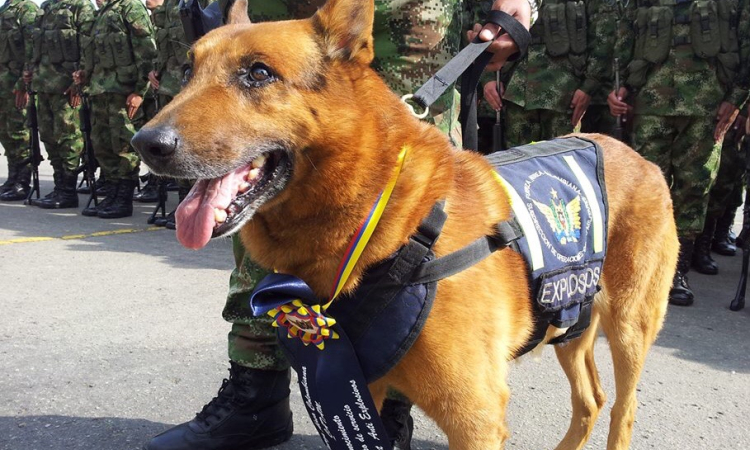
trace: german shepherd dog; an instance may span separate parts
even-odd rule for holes
[[[508,193],[493,178],[493,169],[479,154],[454,148],[439,130],[415,118],[369,66],[373,58],[373,0],[330,0],[308,20],[250,24],[244,0],[232,7],[227,25],[210,32],[191,47],[192,76],[181,93],[138,133],[133,142],[145,162],[159,175],[199,180],[177,213],[178,239],[188,248],[201,249],[211,238],[238,232],[247,250],[260,265],[302,278],[320,298],[326,298],[349,240],[392,175],[401,148],[409,149],[396,185],[379,224],[343,291],[352,292],[368,267],[386,258],[406,243],[437,201],[445,200],[447,220],[434,250],[436,257],[451,253],[488,234],[511,214]],[[608,249],[589,327],[580,338],[554,348],[572,389],[572,420],[558,449],[582,449],[606,400],[594,361],[594,344],[600,327],[609,340],[614,364],[616,389],[607,449],[628,449],[637,405],[636,389],[647,353],[663,323],[679,251],[669,190],[659,169],[616,140],[600,135],[585,135],[602,146],[608,203]],[[409,351],[389,373],[369,386],[376,404],[381,405],[388,385],[404,393],[436,421],[448,437],[451,450],[502,449],[509,434],[504,416],[510,393],[506,379],[509,362],[529,338],[534,325],[526,263],[516,252],[504,248],[463,272],[440,281],[432,310],[423,331]],[[483,321],[474,320],[476,310],[483,313]]]

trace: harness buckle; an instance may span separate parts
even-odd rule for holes
[[[406,105],[412,114],[416,117],[420,119],[424,119],[428,116],[429,112],[429,108],[425,106],[420,102],[418,98],[416,98],[414,94],[406,94],[401,97],[402,102]],[[425,108],[422,113],[417,113],[415,108],[408,102],[414,98],[416,103]]]

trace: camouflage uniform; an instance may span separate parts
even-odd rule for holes
[[[734,84],[738,61],[736,27],[731,27],[732,15],[736,16],[737,0],[699,0],[667,6],[658,6],[645,0],[638,0],[628,5],[628,20],[620,27],[617,47],[626,87],[631,94],[635,111],[633,138],[634,147],[643,156],[660,166],[670,185],[679,235],[685,243],[699,234],[703,227],[709,191],[719,163],[720,146],[714,143],[715,115],[721,102],[726,101],[738,107],[744,102],[747,92]],[[722,14],[713,14],[718,7]]]
[[[78,167],[80,155],[83,148],[82,137],[79,127],[78,112],[68,104],[68,96],[64,93],[73,85],[72,74],[80,66],[80,43],[88,39],[94,19],[95,9],[89,0],[49,0],[42,4],[42,14],[39,18],[34,31],[33,86],[38,93],[38,104],[37,111],[40,137],[44,144],[55,174],[56,188],[59,183],[59,177],[63,174],[75,177],[75,171]]]
[[[373,65],[394,91],[400,94],[412,93],[454,55],[458,52],[461,40],[461,2],[456,0],[426,0],[416,4],[412,2],[376,0],[375,24],[374,28],[375,58]],[[255,286],[268,272],[257,265],[246,255],[238,237],[234,235],[233,240],[236,266],[230,279],[230,289],[223,315],[224,319],[233,324],[229,337],[229,359],[245,366],[259,369],[280,370],[287,368],[288,364],[277,344],[275,331],[268,316],[254,317],[248,303],[249,294]],[[325,0],[304,1],[283,0],[250,0],[249,5],[250,18],[253,22],[310,17]],[[458,95],[451,91],[432,106],[433,121],[446,133],[457,130]]]
[[[516,146],[532,141],[548,139],[572,132],[570,103],[576,90],[580,89],[591,97],[599,94],[609,63],[608,53],[594,50],[595,46],[602,43],[597,40],[604,34],[615,16],[603,0],[587,0],[578,2],[558,0],[541,0],[539,10],[539,17],[531,27],[532,42],[525,57],[504,69],[504,78],[512,74],[503,96],[506,113],[506,137],[509,146]]]
[[[38,7],[32,2],[28,0],[7,0],[0,8],[0,142],[5,150],[9,171],[22,170],[18,165],[29,156],[29,133],[24,124],[26,112],[16,109],[14,90],[25,90],[21,78],[25,63],[32,53],[32,30],[38,14]],[[29,165],[22,169],[27,179],[29,175]]]
[[[132,121],[127,117],[126,100],[132,92],[144,98],[148,87],[147,74],[152,70],[156,52],[153,36],[154,32],[145,6],[138,0],[107,0],[97,13],[91,35],[91,41],[86,53],[86,63],[84,67],[89,79],[87,90],[91,97],[92,115],[92,141],[97,159],[106,178],[112,181],[126,180],[137,181],[140,159],[129,144],[136,130]]]

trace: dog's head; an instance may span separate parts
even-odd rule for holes
[[[332,165],[325,149],[318,148],[323,141],[341,148],[345,140],[357,135],[357,117],[340,118],[357,102],[356,81],[372,76],[369,65],[373,58],[372,28],[374,11],[373,1],[330,0],[309,20],[250,24],[246,0],[240,0],[232,7],[227,25],[214,30],[195,43],[190,52],[191,74],[180,94],[135,135],[132,143],[146,164],[157,174],[178,178],[197,179],[196,185],[177,211],[178,237],[186,247],[201,248],[212,238],[236,232],[265,204],[283,201],[285,189],[293,184],[304,185],[316,171],[337,170],[340,177],[345,175],[346,165],[363,155],[338,156]],[[375,165],[378,161],[363,161]]]

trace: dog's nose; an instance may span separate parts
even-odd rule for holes
[[[161,159],[168,159],[172,157],[176,151],[179,144],[179,136],[176,130],[170,126],[162,126],[150,127],[146,126],[139,130],[131,140],[131,144],[141,156],[147,158],[151,157]]]

